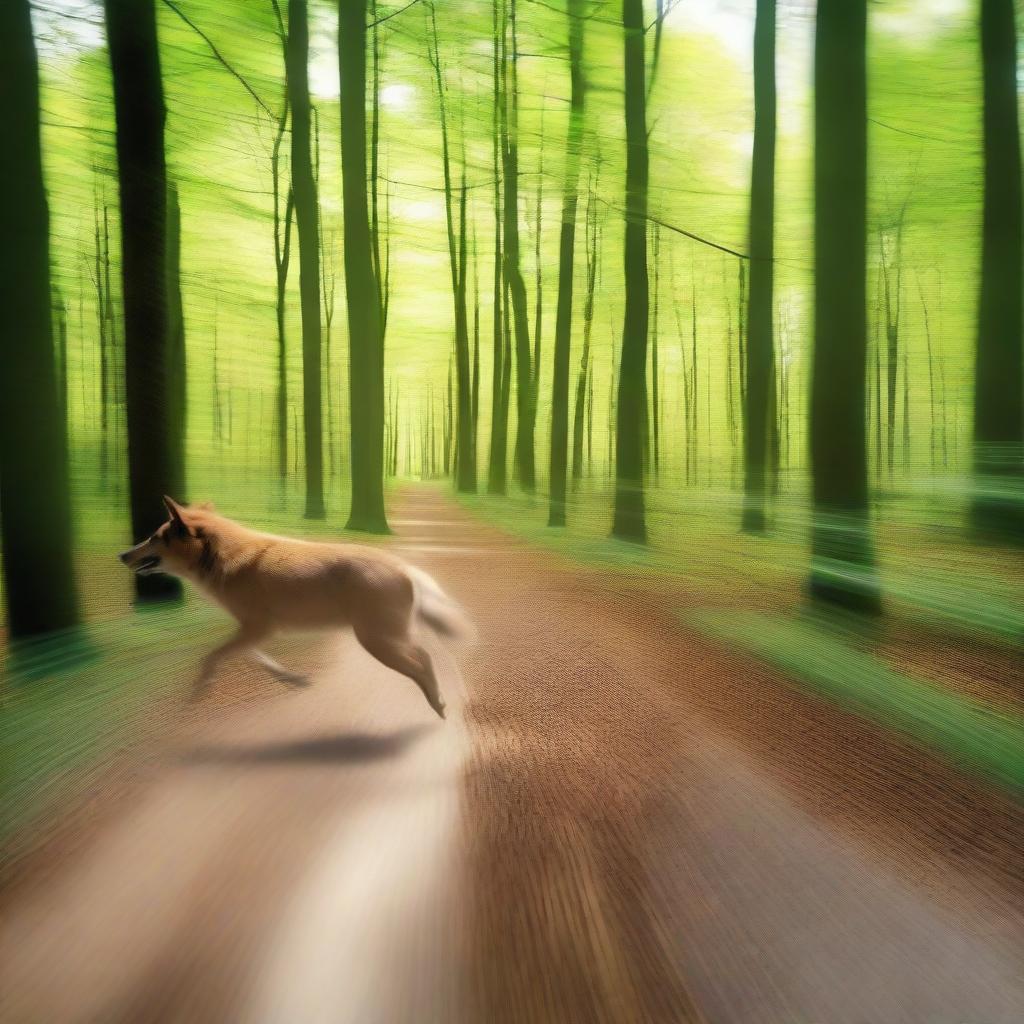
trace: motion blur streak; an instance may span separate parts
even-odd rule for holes
[[[403,757],[373,768],[357,805],[341,809],[331,835],[288,904],[273,940],[247,1018],[262,1024],[369,1024],[406,1019],[444,1020],[450,1013],[456,959],[451,928],[441,928],[459,881],[453,843],[458,819],[458,785],[463,743],[450,698],[452,730],[433,729]]]

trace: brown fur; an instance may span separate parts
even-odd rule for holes
[[[417,620],[446,635],[456,635],[465,625],[458,608],[429,576],[386,551],[366,546],[303,541],[254,531],[215,512],[210,506],[182,506],[166,497],[170,518],[151,537],[119,556],[127,566],[141,572],[163,571],[190,580],[209,598],[230,613],[238,623],[238,633],[205,657],[193,693],[198,698],[206,692],[218,665],[227,657],[247,652],[281,681],[299,685],[306,680],[282,667],[256,648],[268,637],[278,631],[336,629],[351,626],[362,646],[380,662],[415,681],[432,707],[443,719],[445,707],[428,652],[416,641],[411,628]]]

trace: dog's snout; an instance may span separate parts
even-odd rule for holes
[[[131,556],[131,551],[129,550],[120,553],[118,557],[121,562],[126,565],[128,564]]]

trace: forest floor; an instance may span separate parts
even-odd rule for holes
[[[470,649],[437,652],[450,720],[437,722],[413,686],[375,663],[348,638],[275,644],[274,655],[314,674],[315,685],[292,693],[242,665],[230,670],[204,705],[184,707],[185,659],[147,707],[133,741],[114,744],[73,800],[7,858],[0,890],[0,1021],[123,1022],[676,1021],[766,1024],[996,1024],[1024,1020],[1019,952],[1024,944],[1024,805],[1003,789],[804,686],[690,623],[692,598],[666,581],[579,563],[479,520],[436,490],[416,487],[399,495],[392,548],[433,573],[472,612],[480,637]],[[190,667],[219,627],[205,618],[183,638]]]

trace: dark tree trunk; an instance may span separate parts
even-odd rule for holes
[[[388,532],[384,503],[383,466],[384,376],[379,294],[374,268],[368,210],[366,142],[366,43],[367,0],[348,0],[339,4],[338,46],[339,50],[344,241],[344,259],[350,351],[350,392],[352,495],[348,528],[379,533]]]
[[[99,475],[101,484],[106,487],[108,472],[108,445],[109,441],[108,422],[108,391],[109,379],[107,363],[108,357],[106,335],[105,304],[103,278],[103,245],[100,227],[99,202],[97,197],[94,201],[94,267],[93,271],[96,289],[99,371],[99,430],[100,434]]]
[[[320,254],[318,200],[311,155],[311,113],[308,83],[309,42],[307,0],[289,0],[289,17],[286,47],[286,74],[292,118],[291,145],[291,173],[299,251],[299,277],[303,346],[303,425],[306,481],[305,518],[319,519],[325,516],[323,481],[322,422],[320,275]]]
[[[615,490],[612,535],[620,539],[645,543],[647,538],[643,476],[648,326],[647,214],[649,157],[646,118],[645,61],[643,0],[622,0],[624,60],[626,146],[625,235],[624,256],[625,308],[616,410]]]
[[[815,52],[815,335],[810,414],[810,449],[813,486],[812,563],[810,590],[814,599],[861,610],[878,610],[880,601],[869,522],[865,425],[866,303],[867,93],[866,70],[867,0],[819,0]]]
[[[598,251],[597,226],[593,191],[588,200],[587,218],[588,234],[586,295],[583,312],[583,346],[577,380],[573,424],[572,479],[579,482],[583,475],[584,408],[586,404],[588,380],[592,391],[592,369],[590,355]],[[591,440],[588,433],[588,447]]]
[[[499,0],[493,0],[493,48],[492,65],[493,87],[492,136],[492,171],[494,178],[493,209],[494,219],[494,250],[492,315],[492,342],[493,348],[491,414],[491,437],[488,468],[488,494],[503,495],[507,488],[507,406],[503,401],[504,352],[503,319],[502,229],[501,166],[503,150],[502,131],[503,117],[501,113],[503,102],[501,59],[501,23],[499,17]]]
[[[462,170],[462,185],[459,197],[459,228],[456,236],[453,188],[451,172],[444,75],[441,67],[435,11],[431,4],[431,35],[428,39],[428,55],[434,74],[438,97],[447,237],[454,310],[455,342],[455,364],[457,391],[456,435],[457,469],[456,489],[463,493],[474,493],[476,489],[476,461],[472,440],[472,389],[466,297],[467,237],[465,163]]]
[[[274,249],[276,280],[277,382],[275,401],[275,440],[278,476],[283,483],[288,473],[287,379],[286,294],[288,274],[290,267],[292,218],[294,210],[294,195],[292,187],[288,187],[282,221],[281,206],[282,175],[280,168],[280,153],[290,109],[289,89],[287,80],[277,123],[271,156],[273,207]],[[271,0],[277,20],[279,39],[284,52],[287,72],[287,34],[277,0]]]
[[[566,163],[559,245],[559,267],[552,383],[552,416],[550,458],[550,493],[549,526],[565,526],[566,520],[568,437],[569,372],[570,363],[576,222],[577,216],[579,165],[583,134],[584,101],[582,0],[568,0],[567,11],[568,48],[571,89],[570,110],[566,147]],[[539,351],[540,315],[538,311],[536,343]],[[537,222],[538,238],[540,233],[540,205],[538,201]],[[538,283],[538,304],[540,300],[540,287]]]
[[[920,276],[917,279],[919,297],[921,301],[926,341],[926,350],[928,366],[929,400],[929,436],[930,470],[933,478],[936,472],[937,462],[936,395],[933,346],[929,313]]]
[[[750,273],[746,355],[747,407],[744,419],[744,448],[745,466],[742,529],[747,532],[762,533],[766,527],[765,501],[769,422],[774,384],[773,297],[774,259],[774,199],[776,111],[775,52],[775,0],[757,0],[754,40],[754,88],[755,110],[749,229]]]
[[[6,0],[0,7],[0,91],[7,107],[5,144],[0,149],[0,366],[0,529],[7,624],[12,640],[76,626],[79,615],[73,560],[67,447],[58,394],[52,330],[48,209],[41,157],[38,65],[27,0]]]
[[[473,293],[473,354],[472,377],[471,409],[472,429],[472,442],[474,454],[478,449],[478,436],[480,385],[480,322],[479,269],[475,221],[472,236]]]
[[[535,249],[534,253],[535,287],[533,354],[532,358],[533,376],[533,409],[535,418],[539,407],[541,367],[543,312],[542,226],[543,220],[544,142],[545,98],[542,94],[539,133],[539,158],[535,199]]]
[[[651,440],[653,444],[653,463],[654,475],[656,482],[660,475],[660,459],[661,407],[659,353],[659,317],[660,271],[660,233],[657,224],[653,231],[652,256],[654,271],[653,302],[650,339],[651,351]]]
[[[521,486],[530,494],[535,490],[534,432],[534,387],[525,284],[520,265],[518,178],[518,112],[516,0],[510,0],[511,59],[504,62],[509,68],[509,84],[505,90],[503,109],[504,235],[503,270],[511,303],[515,343],[517,419],[515,449],[515,464]]]
[[[892,251],[888,249],[884,230],[879,228],[879,246],[880,268],[884,308],[886,347],[887,396],[887,468],[891,479],[895,466],[895,442],[898,377],[900,354],[900,331],[902,300],[902,242],[905,206],[900,212],[896,223]]]
[[[125,346],[125,368],[132,537],[136,543],[150,535],[166,518],[163,499],[174,473],[173,445],[167,412],[171,405],[167,379],[169,327],[167,303],[167,183],[163,137],[165,114],[153,0],[105,0],[107,35],[112,71],[116,123],[122,241],[121,251]],[[177,578],[156,574],[135,577],[137,599],[143,601],[178,598],[182,590]]]
[[[68,441],[69,387],[68,362],[68,334],[67,307],[59,288],[54,287],[53,310],[56,320],[56,370],[60,429],[66,446]]]
[[[171,461],[167,492],[180,501],[187,500],[186,473],[187,384],[185,330],[181,283],[181,229],[180,208],[177,186],[171,182],[168,189],[167,228],[167,293],[168,315],[167,364],[167,383],[169,444]]]
[[[1022,192],[1016,68],[1017,40],[1013,0],[981,0],[981,37],[984,95],[984,201],[981,280],[975,373],[974,427],[974,496],[971,521],[976,532],[1023,540],[1024,536],[1024,498],[1021,487],[1024,470],[1024,346],[1022,339]]]

